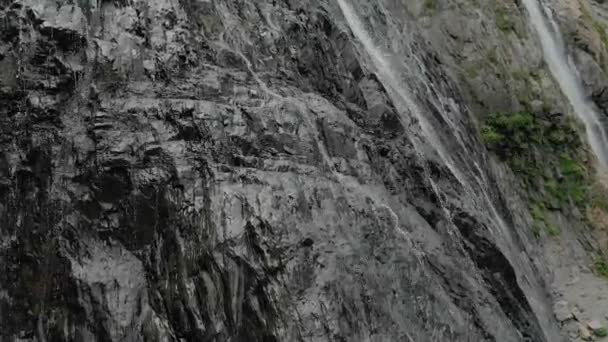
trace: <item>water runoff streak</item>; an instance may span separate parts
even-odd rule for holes
[[[439,138],[432,124],[425,117],[420,105],[413,99],[407,86],[397,77],[402,69],[399,64],[395,64],[391,58],[386,56],[380,48],[376,46],[371,35],[366,29],[349,3],[353,0],[337,0],[341,10],[349,26],[355,37],[361,44],[365,51],[369,55],[379,77],[387,88],[391,97],[397,103],[408,108],[419,122],[423,134],[442,160],[466,191],[469,198],[482,210],[490,213],[489,218],[494,224],[488,227],[493,231],[498,228],[500,237],[509,241],[501,244],[509,247],[515,245],[512,231],[500,215],[487,191],[490,186],[478,165],[474,163],[481,177],[473,177],[476,183],[469,181],[465,174],[475,173],[470,169],[461,170],[456,164]],[[535,274],[529,261],[522,258],[518,251],[506,246],[504,252],[509,255],[512,261],[523,274]],[[518,275],[518,281],[523,288],[529,288],[529,300],[536,301],[544,296],[543,292],[536,282],[530,282],[530,278],[521,279]],[[544,322],[543,329],[551,341],[555,340],[556,333],[547,328],[548,323]],[[545,317],[544,308],[535,305],[535,309],[540,312],[538,317]],[[430,176],[429,178],[434,190],[439,196],[439,190]],[[459,146],[460,149],[466,150],[466,146]],[[596,127],[601,128],[598,124]]]
[[[406,87],[395,75],[399,69],[390,59],[386,57],[382,52],[375,44],[371,36],[367,31],[351,6],[344,0],[337,0],[343,14],[350,28],[372,60],[380,77],[390,89],[396,101],[410,109],[416,117],[419,122],[423,133],[445,164],[474,201],[480,195],[481,204],[484,208],[489,209],[498,227],[504,232],[508,232],[507,226],[501,216],[496,209],[486,190],[487,186],[482,179],[475,177],[478,183],[479,190],[476,190],[474,186],[467,178],[463,172],[452,159],[430,123],[424,116],[419,106],[416,102],[410,95],[409,91]],[[440,193],[431,177],[429,177],[436,193]]]
[[[385,56],[381,50],[376,46],[371,36],[364,27],[363,24],[347,0],[337,0],[340,8],[352,32],[368,54],[377,70],[378,76],[389,89],[395,100],[406,108],[410,109],[416,118],[421,128],[422,132],[432,145],[439,156],[448,167],[453,174],[463,186],[467,184],[466,179],[451,159],[449,154],[444,147],[430,123],[423,115],[418,105],[412,98],[408,90],[404,87],[403,83],[395,74],[396,69],[391,60]]]
[[[608,139],[606,131],[600,119],[600,114],[595,106],[585,95],[582,87],[582,83],[574,67],[569,61],[561,34],[549,8],[535,0],[522,0],[529,14],[530,20],[538,35],[543,49],[545,61],[564,94],[568,99],[572,106],[576,115],[585,125],[588,141],[601,166],[608,167]]]

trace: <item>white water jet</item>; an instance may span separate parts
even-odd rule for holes
[[[341,10],[350,28],[354,35],[363,46],[377,70],[378,75],[388,87],[390,92],[394,94],[396,102],[400,102],[403,106],[411,111],[417,120],[423,134],[446,165],[462,186],[467,187],[468,181],[462,172],[458,169],[440,140],[431,124],[424,116],[419,106],[412,98],[409,92],[395,74],[395,71],[400,69],[392,63],[376,45],[358,17],[346,0],[337,0]]]
[[[411,110],[419,123],[423,134],[462,187],[469,193],[474,201],[480,194],[481,203],[490,209],[499,227],[505,229],[506,225],[494,206],[486,190],[485,185],[479,178],[475,176],[479,190],[472,183],[461,169],[456,165],[447,149],[437,135],[435,129],[424,115],[419,105],[411,96],[406,86],[399,79],[399,65],[394,65],[390,58],[377,46],[359,18],[350,5],[344,0],[337,0],[343,14],[355,37],[360,41],[376,68],[380,78],[385,82],[391,92],[396,95],[396,102],[400,102],[403,106]],[[460,131],[449,118],[444,118],[454,134]],[[433,179],[429,177],[430,181],[435,192],[439,195],[439,191],[437,185]],[[461,148],[465,149],[462,139],[456,136]],[[425,84],[426,89],[431,89],[432,85]],[[444,107],[442,102],[438,110]],[[417,63],[422,63],[415,57]]]
[[[475,161],[472,161],[480,176],[475,175],[474,169],[462,164],[462,171],[451,157],[452,155],[437,135],[435,129],[425,115],[420,106],[412,96],[407,86],[401,79],[406,68],[402,65],[397,63],[390,55],[385,55],[383,50],[375,44],[373,39],[351,6],[348,0],[337,0],[341,10],[354,36],[361,44],[375,68],[379,78],[385,86],[393,101],[409,109],[418,120],[423,135],[432,146],[466,192],[464,196],[468,198],[482,215],[485,211],[489,220],[488,230],[500,237],[501,249],[519,271],[517,280],[521,287],[528,290],[527,298],[531,303],[542,302],[544,293],[538,283],[530,281],[530,275],[534,275],[535,271],[528,258],[522,258],[521,250],[514,248],[517,244],[513,231],[500,214],[487,190],[491,186],[481,170]],[[548,341],[557,341],[557,332],[552,330],[550,323],[539,318],[550,316],[550,312],[541,304],[532,306],[539,319],[539,323]],[[460,132],[456,124],[441,112],[453,134]],[[425,169],[434,192],[441,198],[441,190]],[[457,144],[451,148],[464,151],[468,151],[460,137],[456,136]],[[449,218],[453,217],[442,203],[442,208]],[[442,105],[449,104],[449,100],[438,98]],[[418,81],[425,83],[433,81],[419,77]],[[432,92],[433,85],[425,84],[428,92]],[[421,154],[414,142],[414,147],[419,155]],[[464,176],[473,174],[472,180]],[[422,62],[418,61],[420,67],[424,68]],[[438,106],[437,110],[441,110],[444,106]]]
[[[564,94],[568,99],[580,121],[585,125],[588,141],[601,166],[608,166],[608,137],[600,119],[600,114],[584,93],[581,80],[574,68],[569,62],[563,40],[557,24],[548,8],[535,0],[522,0],[529,14],[530,20],[538,35],[542,46],[545,60],[550,70]]]
[[[399,69],[387,58],[375,44],[355,12],[346,2],[346,0],[337,0],[348,24],[356,38],[360,41],[366,51],[372,59],[380,78],[386,82],[392,92],[398,96],[398,101],[411,110],[418,120],[424,135],[429,141],[442,160],[456,178],[462,187],[471,195],[471,199],[475,202],[479,199],[482,207],[490,210],[495,223],[503,232],[508,232],[507,226],[502,217],[498,212],[486,190],[487,185],[483,180],[476,176],[474,177],[480,190],[475,190],[474,186],[465,176],[461,169],[457,167],[441,140],[437,137],[434,129],[430,123],[424,116],[419,106],[411,97],[407,88],[399,80],[395,75]],[[429,179],[435,193],[440,194],[438,187],[434,180],[429,175]],[[443,205],[448,217],[452,216]],[[455,133],[459,131],[451,127]]]
[[[387,88],[388,93],[395,102],[410,110],[417,120],[423,135],[462,187],[468,192],[473,193],[468,180],[455,164],[431,124],[424,116],[417,102],[413,99],[408,90],[398,76],[399,65],[394,65],[390,59],[374,42],[372,38],[363,25],[357,14],[353,10],[346,0],[337,0],[341,10],[352,32],[372,60],[372,62],[376,69],[377,74]],[[447,217],[452,217],[451,213],[443,203],[441,197],[441,193],[438,186],[432,177],[428,176],[432,188],[442,203],[441,207]],[[423,156],[416,145],[416,141],[412,141],[416,152],[423,161]],[[423,167],[427,176],[429,173],[428,166],[424,162]]]

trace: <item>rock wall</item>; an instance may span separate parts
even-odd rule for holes
[[[478,137],[478,122],[486,112],[531,109],[568,110],[542,61],[542,54],[519,2],[433,1],[353,1],[350,5],[390,68],[391,83],[355,33],[338,2],[326,0],[133,0],[61,0],[4,0],[0,2],[0,260],[0,341],[559,341],[559,327],[551,311],[550,277],[531,227],[533,220],[508,168],[489,156]]]

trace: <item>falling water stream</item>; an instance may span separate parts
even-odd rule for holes
[[[487,192],[487,181],[468,168],[463,169],[457,165],[450,152],[438,136],[433,126],[425,116],[420,106],[412,96],[410,91],[400,78],[401,69],[383,49],[379,48],[348,0],[337,0],[349,27],[370,58],[380,79],[385,83],[394,100],[401,105],[409,109],[416,119],[425,138],[464,189],[470,194],[471,199],[484,209],[490,211],[497,226],[504,232],[508,231],[506,225]],[[608,138],[599,118],[599,114],[592,103],[587,100],[582,89],[581,82],[573,68],[569,63],[561,37],[554,21],[547,8],[541,7],[537,0],[522,0],[530,14],[530,18],[541,39],[546,61],[564,93],[571,103],[577,115],[585,125],[589,142],[600,163],[608,166]],[[466,175],[473,175],[474,180],[470,180]],[[447,123],[451,123],[449,118],[444,118]],[[460,149],[466,150],[465,146],[459,146]],[[438,190],[433,182],[434,189]]]
[[[549,8],[543,3],[538,0],[522,0],[530,16],[530,21],[534,27],[539,37],[543,49],[545,61],[564,94],[568,99],[572,106],[576,115],[585,125],[588,141],[601,166],[608,166],[608,139],[606,131],[600,120],[600,115],[594,104],[587,98],[582,87],[582,83],[567,55],[563,40],[557,24],[554,19]]]
[[[451,146],[449,151],[433,126],[413,96],[406,83],[401,80],[401,74],[404,70],[391,55],[390,51],[385,51],[377,45],[352,6],[348,0],[337,0],[337,1],[350,29],[369,57],[378,76],[383,82],[392,98],[396,103],[408,109],[416,119],[427,144],[435,150],[443,162],[466,192],[466,197],[475,205],[476,209],[489,214],[488,218],[492,221],[488,228],[498,230],[496,235],[511,241],[504,243],[505,246],[516,246],[512,232],[496,208],[487,190],[490,186],[475,161],[471,162],[477,169],[472,169],[470,165],[459,166],[453,157],[456,153],[450,153],[455,149],[463,151],[468,151],[459,138],[455,136],[457,146]],[[511,259],[524,274],[534,274],[529,261],[521,260],[516,250],[504,251],[511,255]],[[526,277],[520,285],[528,289],[532,301],[542,297],[542,293],[537,286],[530,284],[530,279]],[[602,134],[594,134],[594,151],[601,146],[597,141],[602,138]],[[585,120],[588,127],[602,127],[597,125],[598,121]],[[441,113],[447,123],[455,134],[453,124],[450,119]],[[429,177],[434,190],[440,196],[440,191],[434,181]],[[578,97],[573,95],[573,99],[583,99],[581,92]],[[418,81],[425,82],[429,81],[418,77]],[[544,329],[545,333],[554,334],[548,329]],[[586,104],[583,100],[576,104]],[[481,176],[475,175],[478,170]],[[540,313],[539,317],[547,316]],[[573,75],[570,79],[576,79]],[[465,175],[472,175],[471,178]]]
[[[355,36],[371,59],[380,79],[385,83],[395,101],[411,111],[415,117],[425,138],[460,184],[467,192],[472,200],[481,195],[480,199],[483,206],[490,209],[499,226],[504,227],[505,223],[497,212],[485,189],[486,188],[479,177],[475,177],[478,184],[473,184],[464,174],[475,174],[469,170],[462,170],[452,158],[455,153],[450,153],[421,109],[420,105],[413,99],[408,88],[399,78],[399,67],[378,47],[352,7],[346,0],[337,0],[340,7],[350,28]],[[449,118],[445,118],[445,122],[450,122]]]
[[[340,8],[351,30],[371,59],[379,78],[382,80],[394,101],[403,107],[409,109],[417,121],[424,137],[428,140],[441,159],[462,186],[466,188],[467,182],[463,173],[458,169],[437,135],[433,127],[423,114],[419,105],[412,97],[409,92],[404,86],[395,71],[396,67],[383,51],[377,47],[374,41],[353,9],[345,0],[337,0]],[[437,194],[441,201],[440,191],[432,177],[428,177],[434,192]],[[442,208],[449,218],[451,215],[446,206],[442,204]],[[414,142],[414,147],[418,155],[422,158],[422,155]],[[424,168],[427,174],[429,173],[425,162]]]
[[[346,0],[337,0],[340,8],[345,17],[350,28],[355,36],[363,46],[377,70],[378,76],[385,82],[397,103],[402,105],[410,110],[417,120],[423,134],[452,173],[463,186],[467,184],[466,178],[456,166],[452,159],[440,140],[429,121],[424,116],[419,106],[395,74],[395,66],[376,45],[358,17]]]

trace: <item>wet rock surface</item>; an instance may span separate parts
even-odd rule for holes
[[[439,58],[439,42],[425,39],[424,19],[414,20],[423,2],[352,2],[372,33],[403,59],[400,73],[418,108],[406,108],[378,72],[334,1],[210,1],[178,0],[130,1],[22,1],[0,1],[0,265],[0,341],[560,341],[544,268],[531,236],[529,215],[510,186],[510,174],[489,159],[477,138],[469,101],[453,74],[453,65]],[[449,150],[453,164],[447,165],[414,116],[419,109]],[[492,96],[480,108],[509,108],[518,104]],[[404,27],[412,34],[406,39],[397,38]],[[465,34],[470,31],[454,29],[453,35]]]

